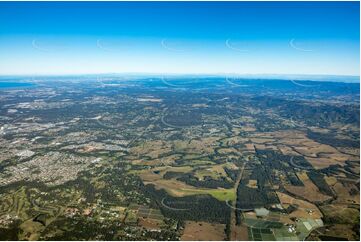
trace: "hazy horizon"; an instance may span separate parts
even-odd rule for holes
[[[160,78],[164,77],[171,78],[195,78],[199,77],[204,78],[233,78],[255,80],[263,79],[266,80],[283,80],[288,81],[292,80],[303,81],[315,81],[351,83],[360,83],[360,76],[346,75],[326,75],[318,74],[314,75],[304,74],[251,74],[219,73],[186,73],[182,74],[172,73],[101,73],[91,74],[83,73],[81,74],[56,74],[48,75],[44,74],[32,75],[28,74],[20,75],[4,75],[0,74],[0,80],[1,82],[3,77],[6,81],[6,78],[21,78],[21,80],[25,78],[28,81],[36,81],[36,78],[46,78],[63,77],[67,78],[71,77],[84,78],[86,77],[91,78],[103,78],[101,77],[110,78]]]

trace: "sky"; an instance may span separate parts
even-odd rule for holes
[[[0,75],[24,75],[130,73],[191,74],[316,74],[339,75],[359,75],[360,55],[360,11],[359,2],[0,2]]]

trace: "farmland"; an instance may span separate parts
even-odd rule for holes
[[[65,86],[61,80],[39,81],[38,86],[26,91],[19,89],[1,90],[0,121],[0,237],[11,240],[219,240],[300,240],[342,237],[357,240],[359,220],[359,106],[357,95],[358,85],[322,82],[312,91],[286,80],[252,80],[253,88],[235,86],[218,77],[205,77],[194,83],[192,78],[172,80],[182,87],[166,85],[160,78],[137,78],[126,81],[113,78],[110,87],[86,76]],[[237,80],[241,83],[251,80]],[[339,91],[342,86],[347,91]]]

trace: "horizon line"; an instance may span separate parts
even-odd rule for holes
[[[157,72],[104,72],[102,73],[47,73],[42,73],[16,74],[12,73],[6,74],[1,74],[0,72],[0,77],[12,76],[14,77],[45,76],[80,76],[87,75],[91,76],[98,75],[161,75],[184,76],[191,75],[206,76],[307,76],[330,77],[349,77],[360,78],[361,75],[349,74],[308,74],[290,73],[284,74],[286,73],[190,73],[192,72],[186,73],[175,73],[173,72],[169,73],[163,72],[165,73]]]
[[[115,78],[119,76],[119,77],[123,77],[142,78],[146,77],[151,78],[161,78],[166,76],[175,77],[183,77],[187,78],[198,77],[202,77],[243,78],[248,78],[256,80],[258,79],[277,80],[289,80],[304,81],[327,82],[333,82],[346,83],[361,84],[360,75],[347,75],[325,74],[258,74],[247,74],[225,73],[157,73],[135,72],[124,72],[122,73],[109,72],[105,73],[93,73],[71,74],[5,74],[0,74],[0,83],[3,78],[32,78],[24,81],[38,81],[33,78],[42,77],[47,77],[51,78],[58,77],[67,77],[65,78],[74,77],[97,77],[97,78],[106,76]]]

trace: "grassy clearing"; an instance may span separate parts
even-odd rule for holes
[[[236,200],[236,194],[234,190],[234,189],[218,189],[210,191],[210,195],[211,195],[217,199],[221,201],[225,201],[227,200],[231,201]]]
[[[226,200],[232,201],[236,199],[236,195],[234,189],[197,189],[181,188],[179,189],[166,189],[167,192],[171,194],[175,194],[179,196],[181,193],[182,195],[181,196],[199,195],[203,194],[207,194],[212,196],[220,201],[228,201]]]
[[[164,166],[145,170],[133,170],[129,171],[130,174],[134,174],[140,176],[140,177],[146,185],[150,183],[155,185],[157,189],[162,189],[166,190],[169,194],[176,197],[180,197],[193,195],[208,194],[221,201],[225,201],[228,200],[232,201],[236,199],[235,189],[213,189],[199,188],[185,184],[184,182],[179,181],[175,179],[168,179],[170,180],[163,179],[163,175],[167,172],[181,172],[185,173],[190,172],[194,169],[189,166],[174,167],[168,166]],[[223,168],[226,165],[222,164],[223,165],[208,166],[201,170],[198,170],[199,174],[196,174],[202,178],[207,175],[217,178],[221,176],[227,177],[225,172]]]
[[[221,241],[225,240],[226,236],[224,232],[225,230],[225,225],[223,224],[210,223],[202,222],[186,221],[184,232],[181,238],[182,241]]]

